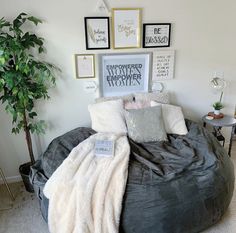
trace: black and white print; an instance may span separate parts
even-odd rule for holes
[[[109,49],[110,47],[110,38],[109,21],[109,17],[85,17],[85,30],[86,48],[87,50],[92,49]]]
[[[166,23],[164,24],[144,24],[143,27],[143,47],[145,48],[164,47],[169,47],[170,45],[171,23]]]

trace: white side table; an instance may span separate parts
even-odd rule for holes
[[[230,157],[231,155],[232,143],[235,131],[236,125],[236,119],[233,117],[226,115],[222,118],[220,119],[216,119],[210,120],[206,119],[206,116],[208,115],[206,115],[202,117],[202,119],[204,123],[204,127],[206,127],[206,124],[213,126],[214,129],[218,128],[221,129],[223,127],[230,127],[232,128],[231,133],[229,148],[228,153]]]

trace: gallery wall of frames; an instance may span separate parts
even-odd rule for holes
[[[104,96],[115,95],[123,95],[132,92],[146,92],[151,90],[151,84],[157,82],[174,78],[175,51],[168,49],[162,49],[170,47],[171,43],[171,23],[157,23],[159,22],[145,23],[142,22],[142,13],[143,9],[139,8],[113,8],[111,11],[111,17],[85,17],[84,20],[85,47],[89,54],[75,54],[75,62],[76,78],[80,79],[89,78],[95,78],[95,60],[98,60],[99,68],[99,85],[100,95]],[[142,47],[142,52],[138,53],[118,53],[126,49],[138,49]],[[94,50],[109,50],[113,49],[114,53],[103,53],[95,55],[90,52]]]

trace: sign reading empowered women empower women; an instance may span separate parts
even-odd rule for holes
[[[102,91],[103,96],[111,96],[129,94],[129,93],[138,92],[148,91],[149,71],[149,58],[150,60],[149,54],[118,54],[114,55],[102,55],[102,73],[100,81],[102,84]]]

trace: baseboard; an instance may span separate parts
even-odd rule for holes
[[[22,181],[22,179],[20,175],[16,176],[6,177],[7,182],[9,183],[13,183]],[[3,184],[4,183],[2,179],[0,177],[0,184]]]

